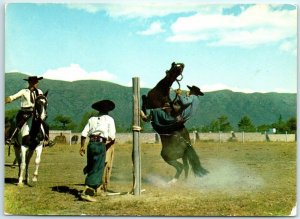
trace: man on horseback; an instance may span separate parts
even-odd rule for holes
[[[96,102],[91,106],[98,111],[100,115],[91,117],[88,121],[81,134],[81,147],[79,152],[82,157],[86,153],[85,145],[85,141],[88,136],[89,138],[89,142],[87,148],[87,164],[83,171],[87,175],[85,181],[86,188],[81,195],[81,199],[88,201],[95,201],[97,200],[90,196],[94,196],[99,190],[101,185],[102,185],[103,181],[102,177],[104,172],[106,156],[106,149],[114,143],[116,131],[114,119],[107,113],[115,108],[115,104],[109,100],[104,100]]]
[[[149,116],[146,116],[142,110],[141,112],[141,116],[144,121],[152,121],[152,125],[155,130],[159,133],[166,133],[170,132],[175,131],[182,128],[184,123],[193,115],[197,108],[199,104],[199,97],[204,95],[198,87],[194,86],[186,86],[191,90],[186,92],[186,96],[182,96],[182,91],[179,89],[175,91],[179,99],[178,102],[180,108],[175,110],[175,107],[170,105],[170,103],[165,103],[164,107],[160,108],[152,109],[151,108]]]
[[[31,76],[30,76],[24,81],[28,81],[28,88],[22,89],[20,91],[13,95],[9,96],[5,98],[5,104],[10,103],[15,100],[21,98],[21,108],[18,112],[16,116],[16,128],[13,132],[11,136],[7,139],[7,143],[10,143],[15,134],[19,131],[21,131],[21,133],[22,137],[23,137],[29,133],[29,127],[27,123],[27,122],[32,116],[36,97],[43,94],[43,93],[39,88],[38,90],[39,80],[43,80],[43,77]],[[52,146],[55,144],[53,141],[49,141],[49,127],[48,125],[44,120],[43,125],[46,135],[46,139],[45,146]]]

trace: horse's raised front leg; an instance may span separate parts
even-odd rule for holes
[[[35,169],[32,180],[33,182],[37,182],[38,173],[39,165],[41,160],[41,156],[43,148],[43,144],[41,144],[37,146],[35,150],[36,152],[35,167]]]

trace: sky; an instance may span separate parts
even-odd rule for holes
[[[141,0],[139,1],[102,1],[95,3],[7,3],[5,9],[5,73],[20,72],[30,75],[38,75],[50,79],[70,81],[83,80],[103,80],[126,86],[132,86],[132,77],[140,77],[140,87],[153,88],[165,75],[165,71],[170,68],[172,62],[185,63],[181,88],[186,89],[186,85],[196,85],[204,92],[225,89],[230,89],[237,92],[274,92],[297,93],[297,6],[290,4],[204,4],[196,0],[151,1]],[[175,83],[172,88],[176,89],[179,86]]]

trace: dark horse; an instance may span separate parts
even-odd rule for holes
[[[32,156],[34,151],[36,151],[36,157],[35,161],[36,167],[33,176],[32,181],[36,182],[37,180],[39,164],[40,164],[41,157],[44,141],[46,137],[45,127],[44,122],[47,117],[47,108],[48,102],[47,97],[48,91],[43,95],[38,95],[35,101],[35,106],[33,110],[33,115],[31,119],[31,126],[29,130],[24,127],[20,131],[15,134],[12,140],[13,146],[14,144],[15,155],[18,162],[19,169],[18,180],[18,185],[21,186],[23,185],[23,176],[25,171],[25,183],[29,183],[28,171],[28,167]],[[22,133],[24,128],[26,133],[22,138]],[[14,128],[13,125],[9,128],[11,129]],[[9,130],[5,130],[5,132],[9,133]]]
[[[159,133],[161,139],[162,145],[161,155],[164,160],[169,164],[176,168],[176,173],[174,177],[170,182],[171,183],[176,182],[181,174],[184,169],[186,179],[188,176],[189,166],[189,162],[192,168],[193,173],[197,176],[202,176],[208,173],[208,171],[202,167],[199,158],[191,144],[189,134],[186,128],[182,125],[178,130],[174,131]],[[174,63],[173,61],[171,68],[166,71],[166,76],[161,80],[158,83],[155,87],[148,92],[147,96],[145,95],[142,96],[142,109],[146,115],[146,109],[161,108],[167,103],[174,105],[175,101],[170,99],[169,92],[171,87],[173,83],[182,73],[184,68],[184,64],[180,63]],[[181,158],[182,158],[183,163],[176,161]]]

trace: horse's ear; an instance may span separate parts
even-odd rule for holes
[[[49,90],[47,90],[44,95],[46,97],[47,97]]]
[[[175,65],[177,64],[174,62],[172,62],[172,67]]]

